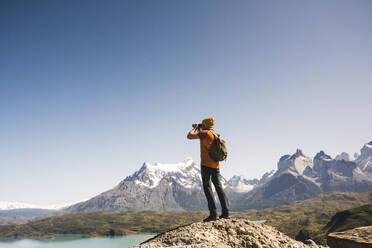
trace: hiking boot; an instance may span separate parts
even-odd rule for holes
[[[218,219],[217,215],[210,215],[210,216],[204,219],[203,222],[205,222],[214,221]]]
[[[229,219],[230,217],[229,218],[229,213],[227,210],[226,212],[222,212],[222,214],[218,217],[221,219]]]

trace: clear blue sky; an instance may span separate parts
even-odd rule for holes
[[[229,155],[227,162],[222,165],[222,175],[228,178],[234,174],[242,174],[249,178],[260,177],[263,173],[275,168],[280,155],[292,153],[299,147],[311,158],[321,149],[333,156],[344,151],[352,154],[360,149],[364,143],[371,140],[372,106],[372,1],[173,1],[78,1],[74,0],[8,1],[2,0],[0,7],[0,201],[19,201],[37,204],[49,204],[71,202],[90,197],[111,188],[140,167],[144,161],[170,163],[181,161],[186,157],[192,157],[199,163],[199,142],[186,140],[190,125],[212,115],[216,121],[215,129],[228,141]]]

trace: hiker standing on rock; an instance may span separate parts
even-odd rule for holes
[[[222,208],[222,214],[218,217],[223,218],[229,218],[229,203],[220,181],[219,161],[223,160],[227,156],[227,152],[222,158],[221,160],[218,156],[213,159],[210,155],[214,155],[210,153],[212,146],[213,142],[217,140],[220,141],[219,136],[213,129],[214,123],[214,118],[207,118],[202,121],[202,124],[192,124],[193,129],[188,133],[187,138],[190,139],[200,139],[201,168],[201,174],[205,196],[206,196],[210,213],[209,217],[203,220],[205,222],[210,221],[217,220],[217,212],[216,205],[211,185],[211,180],[213,183],[216,191]]]

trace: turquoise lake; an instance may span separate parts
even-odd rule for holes
[[[0,239],[0,248],[120,248],[127,248],[139,244],[144,241],[156,235],[154,234],[140,234],[136,235],[132,235],[116,237],[107,237],[87,238],[83,238],[79,235],[62,235],[58,236],[53,240],[46,240],[24,239]]]

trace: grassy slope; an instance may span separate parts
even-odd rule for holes
[[[333,216],[330,222],[323,229],[328,232],[327,233],[344,231],[350,229],[360,226],[365,226],[372,225],[372,204],[367,204],[369,205],[364,205],[360,207],[340,212]]]
[[[199,221],[208,214],[204,212],[164,213],[147,211],[145,212],[125,212],[120,214],[103,212],[99,212],[83,213],[52,217],[50,217],[27,224],[21,225],[0,226],[0,237],[27,237],[50,236],[56,234],[85,234],[86,237],[112,235],[123,235],[139,233],[155,233],[162,232],[177,226]]]
[[[333,216],[326,226],[316,232],[312,234],[313,239],[316,240],[325,242],[326,238],[329,233],[336,232],[344,231],[350,229],[362,226],[368,226],[372,225],[372,204],[368,204],[359,207],[339,212]]]

